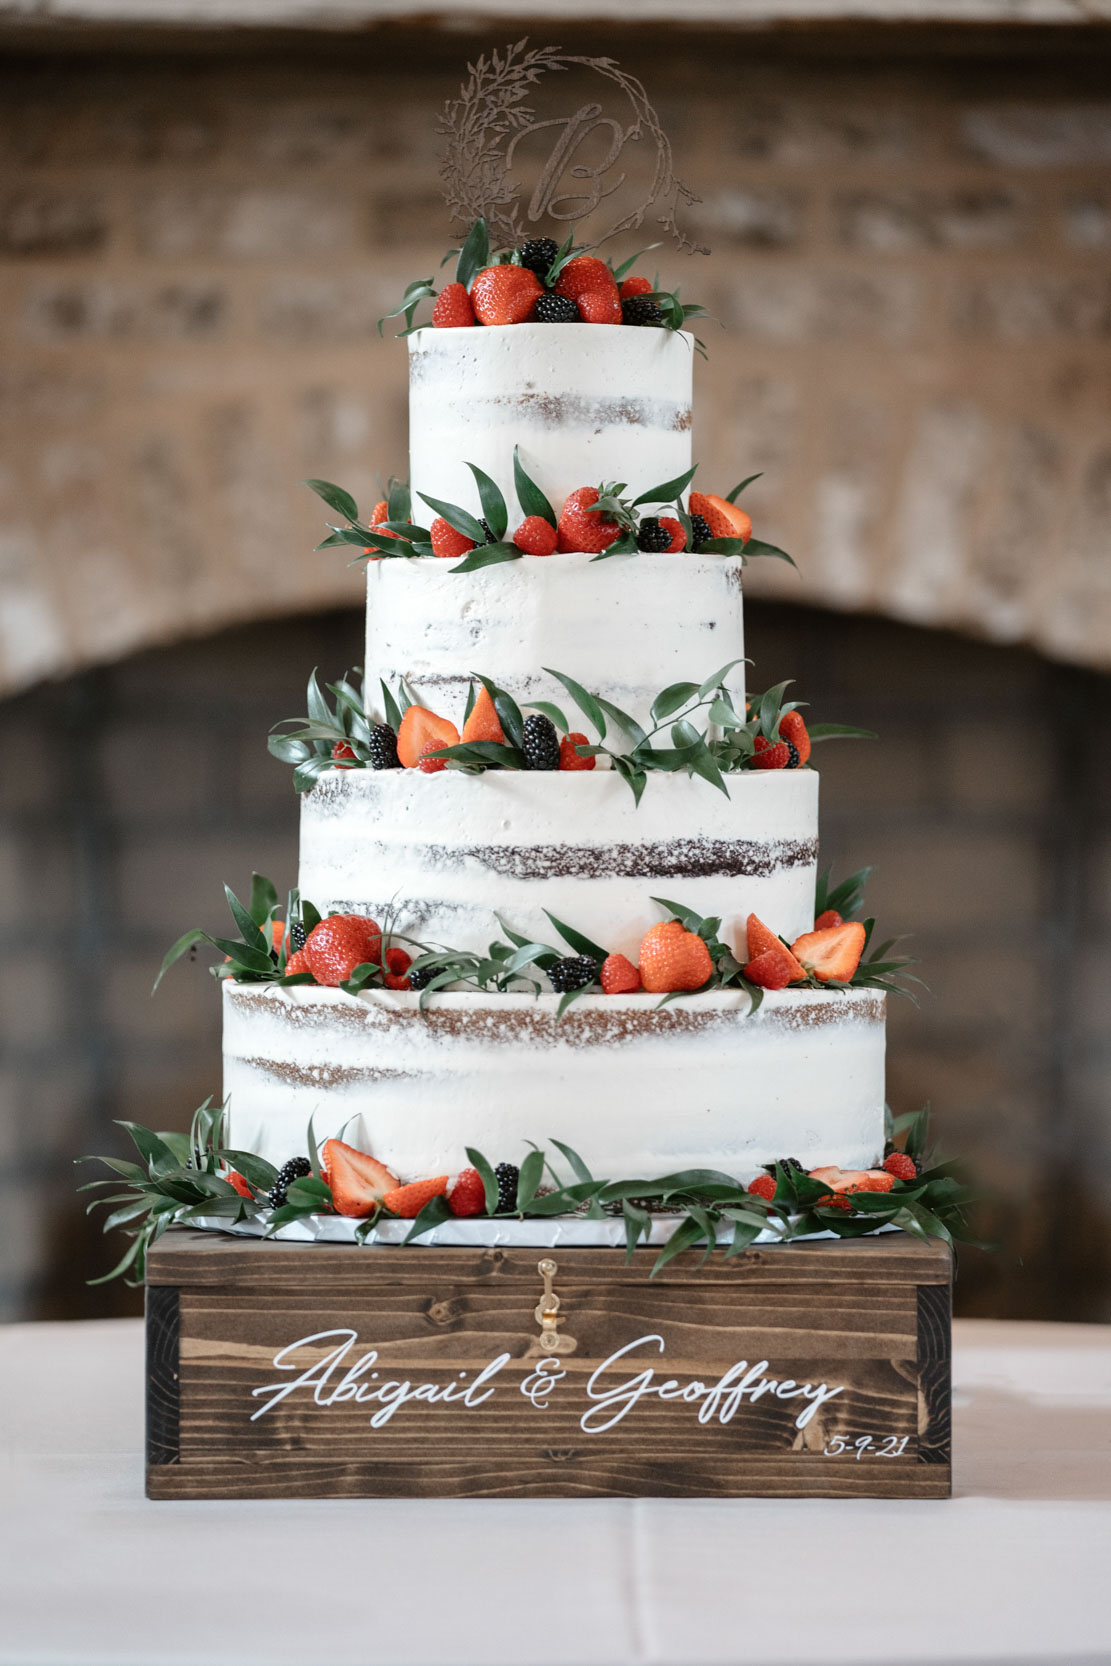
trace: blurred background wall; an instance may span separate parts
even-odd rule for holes
[[[709,489],[764,469],[750,496],[760,535],[793,550],[803,572],[750,570],[748,622],[755,688],[794,674],[816,717],[877,727],[882,739],[823,753],[823,858],[842,871],[874,861],[871,901],[886,928],[911,932],[934,995],[891,1010],[889,1087],[900,1110],[932,1099],[945,1143],[971,1156],[999,1194],[983,1223],[1005,1245],[999,1257],[964,1256],[956,1300],[965,1313],[1111,1318],[1111,859],[1107,672],[1111,662],[1111,43],[1105,27],[1061,4],[972,8],[836,7],[715,6],[628,11],[598,0],[548,25],[441,15],[381,22],[373,5],[239,5],[165,8],[84,4],[0,5],[0,869],[7,951],[0,959],[0,1313],[8,1317],[134,1311],[129,1293],[83,1285],[112,1255],[73,1194],[75,1155],[120,1147],[112,1117],[177,1127],[219,1083],[218,1000],[202,965],[178,967],[152,1002],[148,990],[164,947],[190,924],[223,929],[222,879],[240,891],[256,867],[285,887],[295,879],[297,810],[286,769],[266,756],[267,728],[303,710],[304,677],[360,662],[360,576],[333,553],[314,554],[321,508],[296,482],[310,473],[341,481],[369,505],[380,477],[406,470],[405,350],[374,330],[409,279],[432,273],[451,236],[437,187],[435,117],[476,51],[518,37],[611,53],[647,83],[683,175],[702,195],[693,220],[714,257],[649,256],[716,315],[696,378],[696,454]]]

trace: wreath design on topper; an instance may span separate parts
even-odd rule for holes
[[[544,219],[566,222],[583,220],[620,189],[628,177],[623,171],[610,183],[606,180],[630,144],[644,142],[655,150],[652,178],[645,197],[593,240],[593,247],[642,224],[654,208],[656,222],[688,253],[710,252],[687,237],[677,222],[678,207],[702,200],[673,172],[671,147],[640,80],[624,72],[613,59],[566,54],[556,47],[528,48],[527,38],[468,65],[469,76],[456,99],[447,101],[438,129],[447,139],[441,170],[445,200],[454,219],[468,225],[484,217],[493,235],[511,245],[529,235],[529,227]],[[600,103],[588,100],[569,116],[540,120],[525,99],[546,74],[574,68],[590,71],[617,86],[630,108],[627,122],[605,114]],[[511,175],[519,142],[547,128],[555,139],[532,193],[522,208],[523,191]],[[608,136],[608,146],[597,164],[575,159],[588,136]],[[560,188],[567,175],[583,184],[580,190]]]

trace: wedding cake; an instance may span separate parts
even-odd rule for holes
[[[835,913],[815,930],[819,776],[797,743],[807,728],[788,701],[745,703],[742,558],[757,547],[735,500],[691,490],[692,334],[674,326],[651,283],[619,278],[596,256],[564,258],[535,241],[441,292],[433,324],[408,335],[411,491],[399,514],[388,499],[363,523],[348,505],[336,539],[368,540],[364,722],[345,705],[344,738],[322,759],[321,725],[299,742],[315,769],[302,800],[299,893],[322,916],[371,920],[382,936],[362,983],[313,968],[320,925],[285,940],[282,979],[224,978],[224,1083],[232,1145],[281,1164],[304,1149],[306,1125],[376,1159],[403,1186],[465,1171],[470,1147],[512,1166],[551,1136],[581,1152],[599,1178],[713,1169],[749,1182],[780,1158],[814,1169],[870,1170],[884,1158],[885,993],[881,980],[823,959],[865,935]],[[574,934],[509,980],[496,978],[498,938],[502,965],[523,946],[557,942],[553,920]],[[589,699],[567,720],[568,690],[586,691],[608,720],[606,737],[589,733]],[[700,711],[676,732],[668,705],[685,685]],[[434,740],[398,759],[389,744],[407,729]],[[595,321],[593,300],[608,295],[611,321]],[[574,954],[579,934],[606,955]],[[527,714],[516,742],[505,714]]]

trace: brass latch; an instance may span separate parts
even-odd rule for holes
[[[561,1341],[557,1327],[561,1321],[559,1316],[560,1298],[553,1290],[553,1279],[558,1270],[558,1264],[551,1258],[545,1258],[538,1263],[538,1270],[544,1279],[544,1292],[533,1314],[541,1327],[540,1346],[549,1353],[559,1353]]]

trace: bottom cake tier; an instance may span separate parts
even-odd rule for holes
[[[655,1178],[687,1168],[713,1168],[745,1182],[776,1158],[795,1157],[806,1167],[868,1168],[882,1156],[884,1143],[885,994],[874,990],[768,992],[755,1014],[745,993],[693,995],[661,1009],[654,996],[585,996],[557,1019],[558,996],[439,994],[420,1012],[418,995],[374,989],[355,996],[333,988],[237,984],[227,979],[224,988],[224,1085],[231,1146],[261,1154],[276,1165],[304,1152],[310,1116],[318,1142],[334,1134],[381,1160],[404,1182],[462,1170],[469,1145],[493,1162],[520,1162],[531,1146],[558,1139],[576,1150],[599,1179]]]

